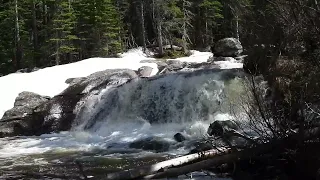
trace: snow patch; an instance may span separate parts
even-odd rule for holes
[[[79,77],[85,77],[89,75],[98,71],[102,71],[108,69],[121,69],[125,68],[129,69],[136,70],[143,66],[149,66],[153,68],[152,75],[157,74],[158,70],[156,63],[140,63],[141,60],[152,60],[155,58],[149,58],[146,54],[142,52],[142,48],[138,48],[136,49],[132,49],[125,53],[119,54],[120,58],[92,58],[73,63],[62,65],[44,68],[34,72],[28,73],[13,73],[6,76],[1,77],[0,80],[1,87],[0,90],[0,97],[1,101],[0,106],[0,118],[3,116],[4,112],[13,107],[15,99],[20,92],[27,91],[33,92],[38,94],[52,97],[58,94],[68,87],[68,84],[65,83],[66,79],[70,78]]]

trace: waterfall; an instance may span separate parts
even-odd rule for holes
[[[129,130],[132,124],[143,124],[147,123],[151,125],[149,126],[163,124],[174,124],[179,125],[198,122],[212,122],[217,115],[228,113],[231,102],[230,97],[234,96],[238,96],[242,86],[241,79],[245,74],[239,69],[230,69],[226,70],[216,69],[207,69],[188,72],[182,72],[149,78],[134,80],[119,87],[108,87],[99,93],[90,98],[83,106],[73,127],[74,130],[84,130],[99,131],[110,128],[115,124],[123,126],[128,125]]]

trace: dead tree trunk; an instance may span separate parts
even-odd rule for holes
[[[221,149],[205,151],[201,153],[193,154],[188,155],[169,160],[154,164],[154,165],[149,166],[139,167],[135,169],[131,169],[124,171],[108,174],[106,179],[113,180],[118,180],[133,179],[141,177],[144,177],[151,174],[157,173],[158,171],[173,167],[184,165],[184,164],[209,158],[214,157],[222,153],[230,152],[229,151],[229,149],[223,148],[219,148]]]

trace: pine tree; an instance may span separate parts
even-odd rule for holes
[[[72,53],[76,51],[76,47],[74,45],[73,41],[78,39],[78,37],[74,34],[75,22],[76,18],[73,9],[71,0],[61,0],[56,4],[57,6],[56,11],[57,11],[56,15],[53,21],[53,36],[50,40],[55,46],[55,60],[57,65],[61,63],[61,59],[59,58],[63,57],[66,62],[71,62],[72,60],[71,55],[72,57]]]
[[[204,27],[205,31],[204,34],[203,43],[204,47],[205,47],[212,43],[212,36],[213,38],[212,29],[215,27],[213,26],[217,26],[217,21],[218,19],[222,19],[223,17],[221,13],[222,9],[222,5],[219,1],[215,0],[203,0],[199,5],[200,11],[202,11],[204,15],[202,20],[204,23]]]
[[[4,74],[8,73],[13,71],[15,66],[13,63],[14,51],[15,46],[14,35],[14,31],[11,30],[15,27],[14,14],[13,2],[3,2],[1,3],[0,4],[0,28],[1,26],[0,35],[0,72]]]
[[[115,6],[112,1],[113,0],[102,0],[100,1],[96,1],[97,9],[96,11],[98,15],[96,17],[96,27],[99,32],[98,33],[99,54],[103,56],[111,56],[116,54],[122,50],[121,43],[121,28],[120,15],[117,11]]]
[[[187,54],[187,44],[188,40],[190,43],[190,39],[188,31],[188,27],[192,27],[191,22],[191,20],[194,15],[190,10],[192,4],[191,2],[186,0],[182,0],[182,11],[183,15],[182,22],[182,45],[185,54]]]

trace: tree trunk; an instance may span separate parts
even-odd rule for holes
[[[34,60],[34,65],[38,67],[39,65],[39,61],[40,59],[38,53],[39,49],[38,40],[38,33],[37,24],[36,11],[36,7],[35,2],[36,1],[32,0],[32,7],[31,5],[32,11],[32,26],[33,42],[33,48],[34,58],[33,56]]]
[[[20,34],[19,16],[18,9],[18,0],[15,0],[15,47],[16,45],[15,50],[16,48],[15,56],[16,70],[17,70],[21,69],[22,53],[22,48]]]
[[[56,33],[56,39],[57,37],[56,44],[56,55],[55,59],[56,65],[59,65],[60,63],[60,53],[59,48],[60,50],[59,43],[59,39],[58,41],[59,35],[58,30]]]
[[[208,32],[208,24],[207,11],[207,7],[205,10],[205,34],[204,43],[203,43],[205,48],[206,46],[207,48],[208,39],[208,35],[209,37]]]
[[[142,0],[140,0],[140,14],[141,30],[142,39],[143,47],[143,52],[146,52],[146,34],[145,27],[144,23],[145,25],[144,14],[144,1]]]
[[[107,178],[106,179],[112,180],[116,180],[135,179],[141,177],[142,177],[156,173],[160,170],[166,169],[172,167],[180,166],[181,165],[195,161],[206,159],[217,156],[223,152],[227,152],[230,150],[225,148],[220,148],[222,149],[215,150],[211,150],[200,153],[192,154],[180,157],[165,161],[157,163],[153,165],[149,166],[137,167],[137,168],[124,171],[107,174]]]
[[[235,15],[236,22],[236,26],[235,31],[236,37],[239,41],[240,39],[239,35],[240,37],[239,32],[239,16],[237,15]]]
[[[183,0],[183,11],[184,15],[183,22],[183,30],[182,43],[184,54],[187,54],[187,35],[188,37],[187,32],[186,25],[187,21],[186,23],[187,19],[186,8],[186,4],[185,0]]]
[[[159,1],[161,0],[157,0],[155,4],[157,6],[158,6],[156,10],[156,18],[157,30],[158,46],[159,50],[158,52],[161,57],[164,53],[163,48],[163,44],[162,29],[162,22],[159,7],[160,9],[159,5]]]

